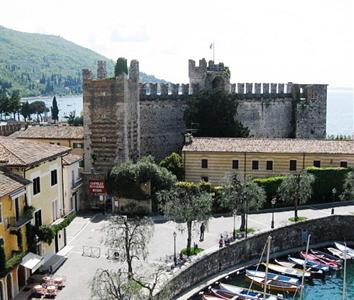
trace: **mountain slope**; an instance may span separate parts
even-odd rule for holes
[[[10,88],[10,90],[19,89],[22,96],[52,95],[55,94],[75,94],[83,92],[81,86],[82,84],[81,71],[84,67],[96,71],[96,64],[97,60],[107,60],[107,70],[109,75],[113,74],[114,62],[111,60],[89,49],[77,45],[58,36],[21,32],[13,30],[0,26],[0,87]],[[142,73],[140,73],[141,81],[148,82],[162,82],[153,76]]]

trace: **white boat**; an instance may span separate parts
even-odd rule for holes
[[[275,259],[275,262],[280,265],[288,268],[292,268],[296,266],[296,264],[294,263],[289,262],[285,261],[282,261]]]
[[[317,270],[320,270],[324,272],[329,272],[329,270],[330,270],[328,266],[324,265],[314,262],[307,260],[300,259],[291,257],[287,258],[292,262],[297,264],[298,265],[303,266],[304,264],[304,262],[307,267]]]
[[[351,257],[349,258],[354,258],[354,249],[352,249],[339,243],[336,242],[334,243],[337,248],[338,249],[344,253],[345,252],[347,256]]]
[[[345,256],[343,252],[342,251],[335,248],[330,247],[326,249],[328,250],[328,251],[332,253],[332,255],[333,255],[341,259],[345,259]],[[347,259],[350,259],[351,257],[350,258],[348,254],[347,256]]]
[[[241,299],[247,299],[254,300],[252,299],[259,300],[264,299],[263,295],[260,291],[250,290],[246,288],[243,288],[236,286],[228,284],[220,283],[220,288],[224,290],[234,294],[237,296],[241,297]],[[268,294],[265,299],[268,300],[275,300],[279,299],[278,297],[270,294]]]
[[[291,267],[293,268],[286,267],[279,265],[269,263],[268,266],[269,269],[276,272],[283,274],[300,278],[304,275],[306,277],[311,277],[311,273],[300,269],[295,268]],[[266,266],[266,264],[264,263],[262,264]]]
[[[246,270],[246,274],[252,276],[264,278],[266,278],[269,280],[279,281],[293,284],[295,285],[299,285],[299,279],[279,274],[268,272],[267,277],[265,272],[249,270]]]

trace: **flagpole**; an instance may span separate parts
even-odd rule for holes
[[[213,61],[215,64],[215,41],[213,41]]]

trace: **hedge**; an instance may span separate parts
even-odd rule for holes
[[[267,200],[265,206],[262,208],[270,208],[271,206],[271,200],[277,193],[278,188],[283,181],[288,177],[285,176],[273,176],[275,177],[259,178],[254,179],[254,183],[255,182],[261,187],[265,190]],[[276,207],[286,206],[286,205],[281,203],[277,203]]]
[[[348,168],[336,168],[332,167],[324,168],[309,167],[307,169],[308,173],[313,174],[315,178],[313,185],[313,195],[310,201],[313,203],[322,203],[334,201],[338,201],[341,194],[342,194],[344,181],[347,174],[352,169]],[[336,193],[334,198],[332,191],[334,187],[336,189]]]

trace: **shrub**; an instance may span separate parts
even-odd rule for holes
[[[313,184],[313,195],[310,202],[316,203],[320,203],[329,202],[334,200],[338,200],[343,191],[343,187],[347,173],[352,169],[344,168],[333,168],[335,167],[323,168],[309,167],[307,169],[308,173],[315,175],[315,180]],[[336,189],[336,193],[334,197],[332,191],[334,187]]]
[[[183,176],[183,171],[184,173],[182,158],[178,153],[173,152],[171,154],[160,161],[159,166],[165,168],[177,177],[178,180],[182,180]]]

